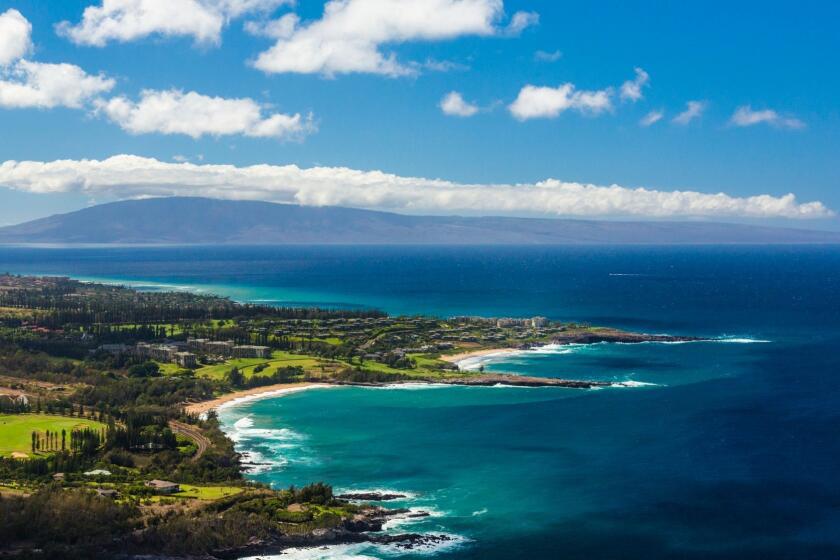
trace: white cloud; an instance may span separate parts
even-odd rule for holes
[[[635,70],[636,75],[634,79],[626,81],[623,83],[620,89],[620,96],[622,100],[626,100],[634,102],[639,101],[643,96],[642,89],[649,83],[649,74],[641,68],[636,67]]]
[[[510,36],[517,36],[527,28],[538,25],[539,21],[539,14],[535,12],[517,11],[512,17],[509,24],[504,30],[504,34]]]
[[[266,115],[262,106],[251,98],[230,98],[212,97],[193,92],[183,92],[175,89],[163,91],[144,90],[137,102],[122,96],[97,102],[97,111],[102,113],[125,130],[133,134],[153,133],[170,134],[183,134],[195,138],[203,136],[242,135],[254,137],[268,137],[284,139],[298,139],[313,131],[314,127],[310,117],[303,117],[299,114],[290,115],[278,113]]]
[[[31,38],[32,25],[18,10],[10,9],[0,14],[0,67],[6,66],[16,61],[26,55],[32,49]]]
[[[81,21],[76,26],[65,20],[56,26],[57,32],[78,44],[102,47],[110,41],[127,42],[153,35],[193,37],[196,43],[219,44],[222,29],[230,20],[252,12],[269,12],[284,4],[291,4],[292,0],[102,0],[100,5],[85,8]]]
[[[93,197],[130,198],[152,196],[189,195],[233,199],[265,200],[315,206],[332,205],[400,211],[411,213],[464,213],[494,215],[685,217],[825,218],[834,214],[820,202],[798,203],[794,195],[736,197],[722,193],[710,194],[687,191],[666,191],[575,183],[550,179],[530,184],[462,184],[443,180],[399,176],[378,171],[361,171],[347,168],[321,167],[302,169],[294,165],[256,165],[248,167],[185,163],[171,163],[130,155],[119,155],[104,160],[8,161],[0,164],[0,185],[23,191],[39,193],[77,192]]]
[[[453,91],[444,96],[439,105],[444,114],[462,117],[469,117],[475,115],[479,110],[478,106],[465,100],[459,92]]]
[[[664,116],[664,111],[660,110],[652,110],[643,117],[639,122],[640,126],[647,127],[652,125],[661,120]]]
[[[21,58],[31,50],[31,23],[17,10],[10,9],[0,15],[0,108],[50,108],[59,107],[80,108],[94,97],[110,90],[114,87],[115,81],[102,75],[90,75],[78,66],[64,63],[60,64],[44,63],[31,61]]]
[[[536,118],[555,118],[565,111],[572,109],[582,113],[596,115],[612,109],[612,88],[590,91],[582,90],[578,91],[573,84],[567,83],[555,88],[526,85],[521,89],[515,101],[507,107],[514,117],[520,120],[526,120]]]
[[[672,119],[673,124],[686,125],[702,115],[707,105],[705,101],[688,101],[686,105],[686,109]]]
[[[95,96],[111,90],[115,84],[114,80],[100,75],[89,75],[80,67],[70,64],[51,64],[20,60],[12,67],[0,73],[0,107],[9,108],[50,108],[59,107],[80,108]]]
[[[562,57],[562,52],[559,50],[552,51],[550,52],[542,50],[539,50],[534,53],[534,59],[541,62],[554,62],[558,60]]]
[[[805,123],[798,118],[787,116],[783,116],[773,110],[768,109],[764,110],[754,110],[748,105],[737,108],[730,119],[730,123],[736,126],[743,127],[748,127],[764,123],[778,128],[797,129],[801,129],[805,127]]]
[[[278,41],[269,49],[261,53],[253,63],[255,67],[267,73],[318,73],[328,76],[346,73],[369,73],[393,76],[417,74],[417,65],[400,63],[393,52],[383,52],[383,46],[415,41],[439,41],[470,35],[478,36],[511,35],[534,23],[536,14],[516,12],[507,27],[496,26],[504,13],[503,0],[349,0],[332,0],[326,3],[322,17],[315,21],[302,23],[296,14],[287,14],[274,23],[250,26],[251,30],[272,36]]]

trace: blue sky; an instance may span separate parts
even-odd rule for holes
[[[103,18],[82,18],[85,8],[108,11],[109,0],[15,1],[0,1],[0,15],[15,9],[31,26],[30,42],[21,55],[9,54],[0,76],[0,163],[0,223],[11,223],[118,198],[176,193],[377,208],[402,212],[692,219],[751,220],[807,227],[839,228],[833,210],[840,210],[840,34],[835,32],[840,8],[828,2],[708,2],[704,3],[603,1],[596,3],[496,0],[419,0],[401,11],[396,1],[346,0],[333,6],[335,12],[358,10],[361,18],[324,17],[324,2],[265,0],[180,0],[224,21],[215,36],[212,25],[172,31],[141,10],[131,15],[136,34],[117,11],[104,14],[121,24],[115,32]],[[27,85],[26,64],[73,64],[91,79],[89,96],[34,102],[19,87],[4,97],[3,87]],[[188,121],[187,109],[210,98],[250,101],[237,122],[225,122],[228,106],[217,105],[220,114]],[[337,46],[329,58],[307,50],[311,37]],[[292,22],[291,13],[298,21],[282,35],[260,36],[255,30]],[[694,100],[700,115],[682,124],[673,121]],[[450,104],[446,115],[440,102],[453,91],[464,101]],[[622,94],[622,85],[639,77],[644,72],[636,91]],[[660,113],[661,119],[647,127],[639,123],[645,116]],[[258,62],[275,44],[283,46],[268,62]],[[156,105],[174,102],[176,110],[155,112]],[[263,174],[248,168],[261,163],[270,166]],[[702,196],[725,192],[724,200]],[[797,201],[778,198],[793,192]]]

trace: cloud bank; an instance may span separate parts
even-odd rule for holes
[[[175,195],[274,201],[314,206],[334,205],[414,213],[569,216],[588,217],[609,216],[675,218],[685,217],[826,218],[835,214],[820,202],[799,203],[793,194],[777,197],[765,194],[747,197],[684,191],[668,191],[575,183],[551,179],[529,184],[463,184],[444,180],[400,176],[377,171],[363,171],[339,167],[318,167],[303,169],[293,165],[257,165],[246,167],[223,165],[163,162],[155,159],[129,155],[120,155],[103,160],[9,161],[0,164],[0,185],[27,192],[40,193],[75,192],[97,197],[126,198]]]
[[[369,73],[395,77],[417,74],[417,65],[400,63],[393,53],[383,52],[384,46],[408,42],[449,40],[464,36],[509,36],[517,34],[538,21],[538,15],[530,12],[515,12],[506,28],[496,25],[505,14],[502,0],[339,0],[332,0],[326,3],[321,19],[302,23],[298,15],[290,13],[266,25],[249,25],[250,31],[273,37],[277,41],[271,48],[261,53],[253,63],[255,67],[267,73],[292,73],[333,75],[351,73]]]

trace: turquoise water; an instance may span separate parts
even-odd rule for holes
[[[412,494],[402,505],[431,511],[435,514],[388,530],[446,533],[454,538],[449,546],[409,553],[361,545],[296,552],[286,557],[464,558],[679,559],[840,558],[840,352],[840,247],[567,248],[388,248],[293,247],[289,248],[46,249],[0,248],[0,267],[16,272],[48,272],[226,293],[238,299],[305,305],[380,307],[392,313],[542,315],[663,333],[704,335],[727,339],[706,343],[617,345],[559,348],[508,356],[485,363],[486,369],[533,375],[610,380],[625,386],[598,390],[430,387],[417,389],[328,388],[246,403],[221,411],[238,448],[260,465],[249,476],[279,486],[325,480],[340,489],[389,489]]]

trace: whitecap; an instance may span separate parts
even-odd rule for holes
[[[400,514],[390,518],[383,524],[382,529],[388,531],[404,526],[423,522],[433,518],[446,517],[446,513],[433,508],[423,507],[410,507],[408,512],[404,514]],[[429,515],[421,517],[416,517],[416,515],[424,512]]]
[[[249,428],[253,426],[253,421],[250,416],[246,416],[236,421],[233,425],[234,429],[240,430],[245,428]]]
[[[470,539],[458,534],[439,532],[422,532],[421,535],[434,536],[443,536],[448,538],[447,541],[422,545],[416,545],[412,548],[408,550],[401,548],[397,544],[383,545],[374,545],[380,552],[389,555],[433,555],[458,549],[470,542]]]
[[[770,343],[770,340],[748,338],[742,337],[723,337],[714,339],[715,342],[726,343],[751,344],[752,343]]]
[[[628,381],[615,382],[610,385],[613,387],[635,387],[658,386],[662,386],[659,384],[650,382],[646,382],[631,380],[626,380]]]
[[[334,545],[312,548],[292,548],[284,550],[281,554],[266,556],[265,555],[243,558],[240,560],[376,560],[377,557],[361,554],[361,551],[370,547],[364,544],[355,544],[351,545]]]
[[[450,387],[451,385],[443,383],[408,382],[404,383],[396,383],[373,387],[371,387],[372,389],[385,390],[419,390],[434,389]]]

